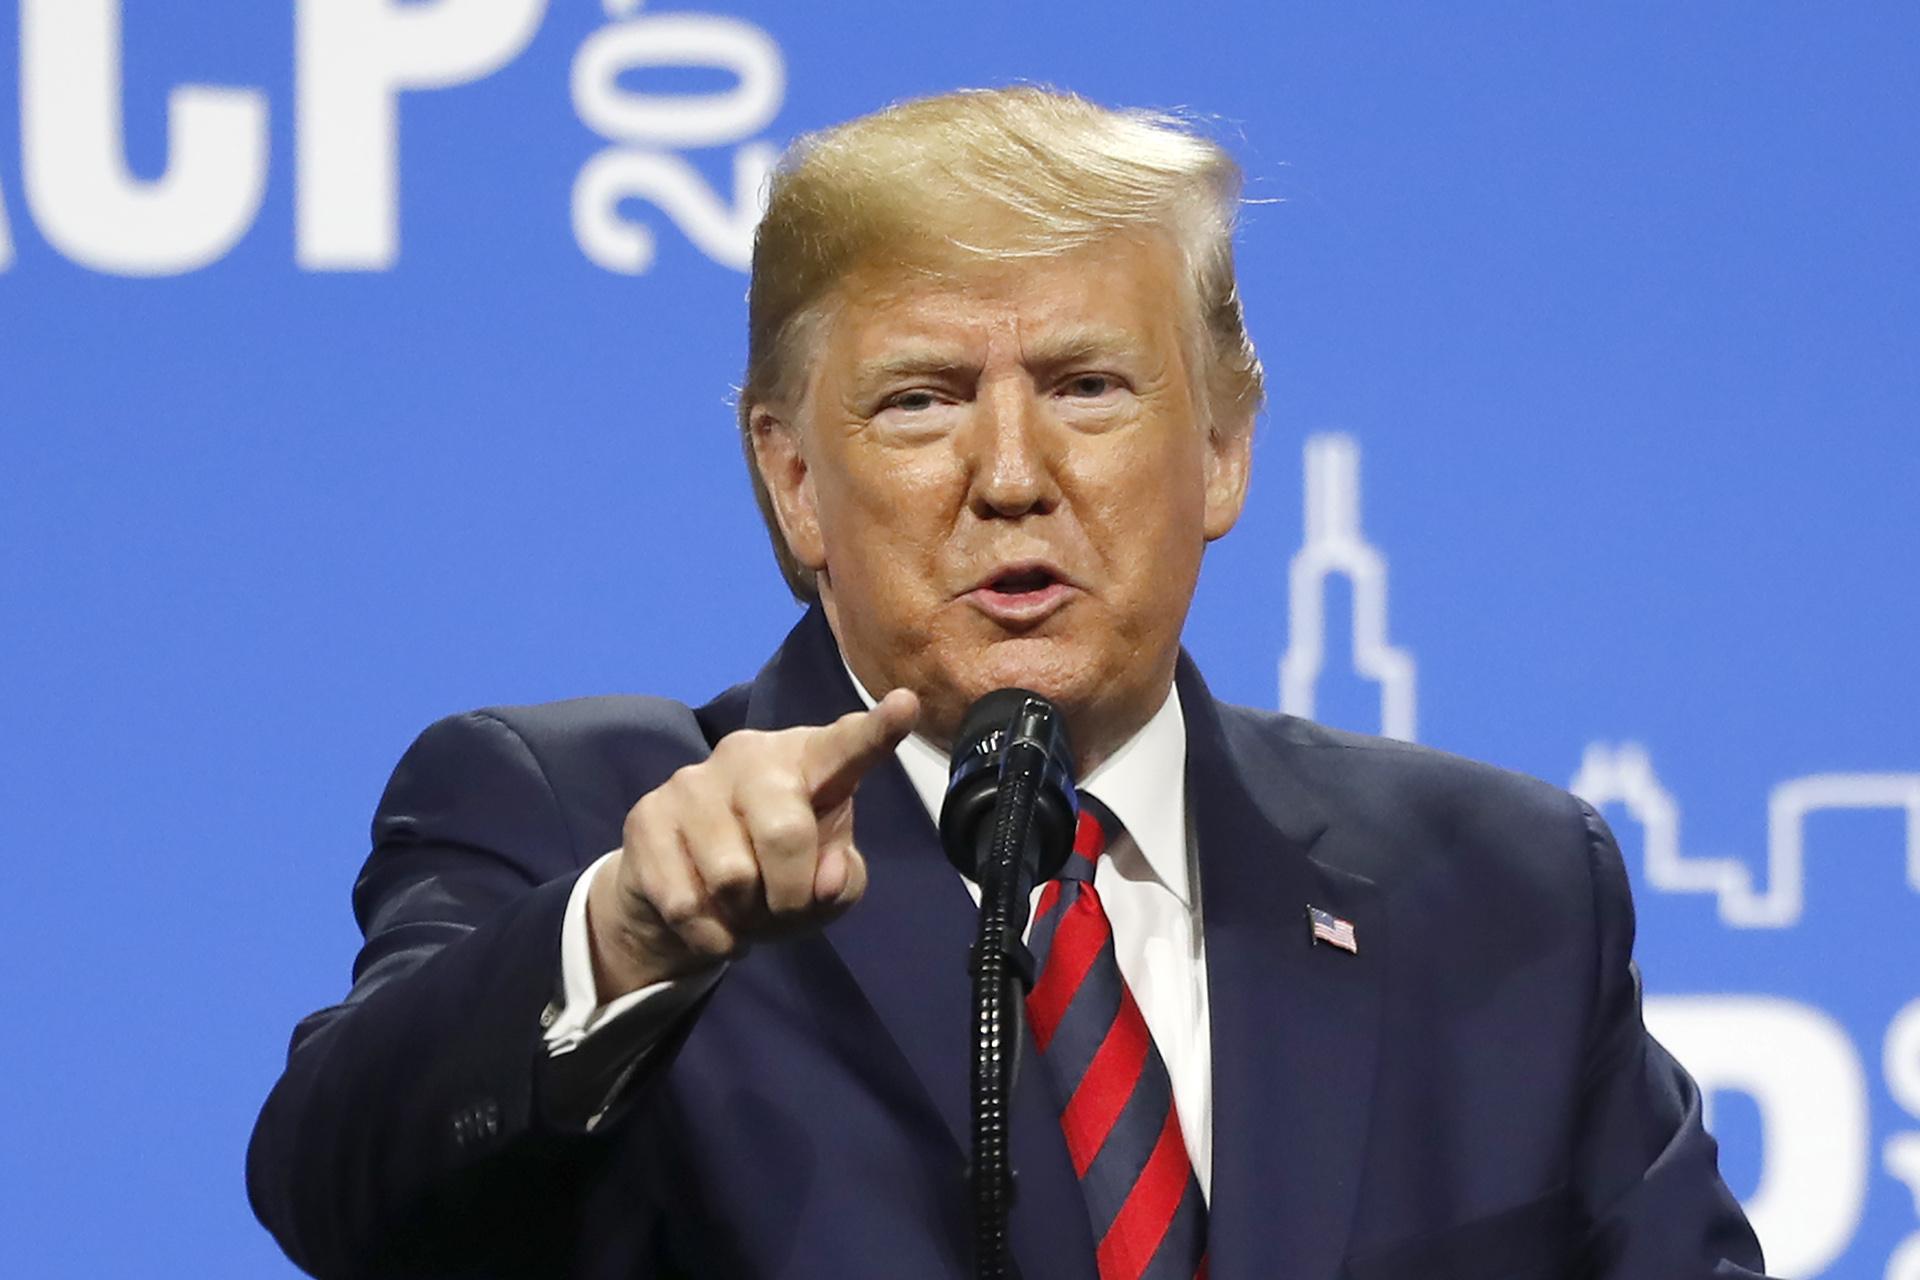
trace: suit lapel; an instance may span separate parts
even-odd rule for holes
[[[1273,744],[1224,719],[1189,658],[1182,656],[1179,681],[1188,737],[1187,796],[1197,841],[1211,1025],[1214,1155],[1208,1232],[1212,1271],[1219,1275],[1285,1274],[1311,1280],[1337,1275],[1344,1254],[1362,1168],[1377,1049],[1382,977],[1387,953],[1385,916],[1371,882],[1311,860],[1307,853],[1326,827],[1326,817]],[[1354,924],[1358,955],[1311,941],[1308,906],[1320,908]]]
[[[933,822],[898,762],[889,761],[865,778],[855,798],[855,843],[868,862],[870,877],[866,898],[827,930],[827,939],[917,1078],[923,1096],[911,1098],[903,1112],[928,1119],[936,1143],[952,1158],[954,1192],[962,1221],[971,1210],[964,1169],[970,1148],[970,984],[966,964],[978,917],[965,887],[941,852]],[[1094,1251],[1083,1200],[1060,1133],[1056,1111],[1030,1038],[1023,1031],[1022,1062],[1013,1104],[1012,1141],[1018,1183],[1010,1227],[1015,1257],[1028,1277],[1092,1280]],[[813,608],[755,680],[747,711],[747,727],[765,729],[824,723],[861,706],[820,609]]]

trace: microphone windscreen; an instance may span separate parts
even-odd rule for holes
[[[950,781],[971,771],[987,760],[996,761],[1004,745],[1004,735],[1016,714],[1030,699],[1045,700],[1039,695],[1017,687],[1009,687],[992,691],[978,699],[969,709],[955,738],[950,767]]]
[[[954,866],[970,879],[979,880],[1003,759],[1009,745],[1009,732],[1018,724],[1047,758],[1038,782],[1034,823],[1029,829],[1029,873],[1041,881],[1057,874],[1070,846],[1075,799],[1072,776],[1072,754],[1063,718],[1044,696],[1019,688],[1003,688],[984,695],[971,706],[954,741],[949,780],[938,823],[943,849]]]

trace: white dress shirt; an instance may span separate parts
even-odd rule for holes
[[[1199,890],[1185,799],[1186,734],[1177,692],[1172,689],[1151,721],[1079,783],[1113,812],[1124,828],[1097,867],[1094,884],[1112,927],[1117,963],[1166,1065],[1185,1143],[1203,1195],[1210,1197],[1212,1132],[1210,1026]],[[544,1034],[551,1055],[570,1053],[589,1036],[620,1018],[626,1030],[638,1030],[635,1061],[722,976],[724,965],[696,975],[659,983],[600,1004],[594,982],[586,919],[587,887],[601,863],[619,853],[615,849],[594,862],[576,881],[564,919],[561,941],[563,1002]],[[949,757],[917,733],[902,741],[895,754],[936,825],[948,781]],[[978,903],[979,889],[957,873],[955,879]],[[856,677],[853,685],[868,708],[876,703]],[[626,1019],[657,1029],[651,1035]]]

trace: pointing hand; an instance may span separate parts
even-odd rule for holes
[[[633,806],[626,819],[620,856],[602,865],[589,889],[587,918],[600,1001],[740,955],[754,941],[819,930],[859,900],[868,882],[865,863],[853,844],[853,797],[860,779],[889,756],[916,723],[921,709],[914,693],[896,688],[872,709],[850,713],[827,725],[768,731],[741,730],[725,736],[706,760],[683,768]]]

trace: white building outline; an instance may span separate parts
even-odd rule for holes
[[[1387,640],[1387,565],[1380,553],[1365,541],[1360,525],[1359,447],[1351,436],[1332,433],[1309,436],[1304,447],[1304,540],[1289,567],[1289,641],[1279,665],[1280,702],[1284,712],[1310,718],[1315,714],[1316,689],[1325,661],[1325,587],[1329,575],[1343,574],[1352,586],[1353,669],[1380,685],[1380,730],[1386,737],[1416,741],[1416,666],[1410,653]]]
[[[1772,787],[1768,801],[1768,840],[1764,878],[1758,886],[1747,863],[1732,857],[1687,854],[1681,840],[1681,807],[1660,780],[1642,743],[1589,743],[1569,789],[1597,807],[1618,803],[1642,827],[1645,881],[1662,893],[1713,894],[1722,923],[1733,928],[1785,928],[1799,924],[1805,908],[1806,820],[1821,812],[1877,810],[1905,813],[1907,886],[1920,894],[1920,772],[1824,773],[1787,779]],[[1279,664],[1280,704],[1288,714],[1314,716],[1317,686],[1326,661],[1326,579],[1343,574],[1352,586],[1353,668],[1380,685],[1381,733],[1410,742],[1416,739],[1416,665],[1412,654],[1388,641],[1388,572],[1385,557],[1362,535],[1359,443],[1344,433],[1310,435],[1304,444],[1304,541],[1289,563],[1289,642]]]
[[[1686,855],[1681,844],[1679,806],[1658,778],[1645,747],[1638,743],[1590,743],[1569,789],[1595,806],[1619,803],[1643,828],[1645,878],[1650,886],[1663,892],[1714,893],[1721,922],[1733,928],[1780,928],[1798,925],[1804,910],[1806,820],[1815,813],[1849,810],[1887,810],[1905,813],[1906,822],[1906,877],[1910,888],[1920,893],[1920,773],[1828,773],[1788,779],[1771,788],[1768,805],[1768,845],[1764,886],[1756,888],[1750,869],[1737,858]]]

